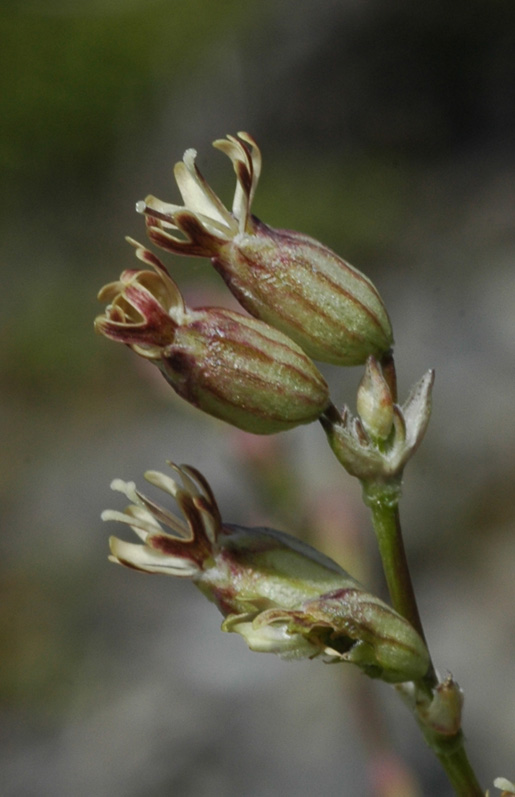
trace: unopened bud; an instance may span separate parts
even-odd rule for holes
[[[460,730],[462,709],[464,699],[462,690],[452,677],[448,676],[444,681],[439,683],[434,690],[432,700],[428,701],[421,699],[417,702],[417,713],[423,724],[430,727],[440,735],[453,736]]]
[[[175,176],[185,206],[170,205],[152,196],[137,205],[138,211],[145,213],[149,238],[158,245],[172,253],[209,257],[233,294],[248,312],[287,334],[313,359],[341,365],[357,365],[365,362],[369,355],[380,357],[391,348],[393,340],[390,320],[379,293],[368,278],[328,248],[311,237],[294,231],[273,229],[251,214],[250,209],[261,169],[261,155],[256,143],[247,133],[239,133],[237,138],[230,136],[213,144],[231,159],[237,178],[237,185],[231,214],[203,178],[195,163],[196,151],[188,150],[175,168]]]
[[[263,322],[223,308],[188,309],[175,283],[160,262],[150,251],[136,244],[138,258],[155,268],[155,272],[131,270],[123,272],[119,281],[106,286],[99,292],[99,299],[111,301],[104,314],[96,319],[95,328],[107,337],[127,344],[138,354],[154,362],[178,395],[205,412],[248,432],[267,434],[283,431],[317,419],[329,403],[328,387],[320,372],[302,349],[282,333]]]
[[[379,371],[375,372],[375,366],[369,364],[368,371],[361,385],[358,400],[358,409],[361,417],[353,417],[346,406],[340,415],[333,407],[320,418],[335,455],[350,474],[358,478],[371,498],[378,484],[382,491],[385,483],[391,484],[398,501],[398,490],[404,468],[422,441],[429,421],[431,410],[431,393],[434,380],[434,372],[429,370],[412,389],[405,403],[401,406],[392,403],[387,392],[387,386]],[[387,438],[382,439],[377,430],[388,433]],[[388,426],[390,417],[392,420],[390,432]]]
[[[360,383],[357,394],[357,410],[365,429],[373,439],[386,440],[392,430],[394,417],[392,396],[388,385],[375,358],[370,356],[367,361],[364,375]]]
[[[192,467],[171,465],[178,477],[173,479],[158,472],[148,472],[145,479],[174,497],[184,516],[182,520],[136,491],[135,484],[116,480],[111,487],[124,493],[132,503],[124,512],[107,511],[102,514],[103,520],[117,520],[130,525],[144,544],[132,544],[111,537],[112,560],[143,571],[189,577],[206,596],[217,605],[224,617],[222,629],[240,634],[252,650],[275,653],[286,658],[311,658],[321,655],[328,661],[354,662],[370,676],[396,683],[422,678],[428,669],[429,657],[424,642],[408,622],[378,598],[371,594],[333,561],[290,535],[267,528],[247,528],[222,522],[213,494],[204,478]]]

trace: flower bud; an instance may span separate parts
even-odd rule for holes
[[[419,723],[425,729],[426,735],[438,737],[439,742],[445,742],[445,736],[450,743],[459,737],[461,730],[461,718],[464,698],[462,690],[450,674],[444,680],[438,682],[429,692],[425,684],[423,689],[417,683],[405,683],[397,687],[397,691],[409,708],[415,715]]]
[[[123,513],[110,510],[103,513],[103,520],[116,520],[128,524],[140,538],[143,544],[133,544],[114,538],[110,539],[111,560],[142,571],[189,577],[208,599],[216,604],[224,617],[222,630],[239,633],[253,651],[276,653],[285,658],[312,658],[322,654],[328,661],[354,662],[368,675],[393,683],[409,681],[423,677],[429,666],[428,652],[421,638],[408,622],[382,601],[368,592],[335,562],[290,535],[267,528],[250,529],[223,523],[211,490],[200,473],[188,466],[170,465],[178,476],[174,479],[154,471],[144,474],[148,481],[173,496],[185,518],[180,519],[141,494],[132,482],[113,481],[111,487],[125,494],[132,503]]]
[[[428,703],[419,696],[416,709],[418,716],[424,725],[430,727],[440,735],[453,736],[457,734],[461,727],[461,717],[464,698],[462,690],[450,675],[435,687],[432,700]]]
[[[365,372],[358,388],[357,397],[357,411],[365,429],[372,438],[382,441],[387,439],[392,429],[394,416],[392,395],[378,363],[374,357],[370,357],[367,361]]]
[[[122,273],[119,281],[106,286],[99,292],[99,299],[111,301],[104,314],[96,319],[95,328],[107,337],[127,344],[138,354],[154,362],[178,395],[205,412],[248,432],[268,434],[286,430],[317,419],[329,404],[328,387],[321,374],[303,350],[281,332],[256,319],[223,308],[202,308],[195,310],[187,308],[177,287],[162,264],[151,252],[136,244],[138,258],[154,267],[155,273],[148,270],[128,270]]]
[[[344,405],[341,415],[332,407],[320,418],[332,449],[338,459],[350,474],[361,480],[365,489],[365,498],[369,490],[372,497],[375,485],[381,485],[381,491],[387,482],[391,485],[398,500],[398,490],[405,465],[413,455],[423,439],[431,415],[431,395],[435,372],[430,369],[412,389],[405,403],[401,406],[392,403],[387,392],[388,388],[379,371],[371,364],[359,388],[358,407],[364,417],[354,417]],[[391,410],[392,427],[385,441],[377,431],[386,432]]]
[[[209,257],[233,294],[248,312],[287,334],[312,358],[340,365],[362,364],[371,354],[380,357],[391,348],[393,340],[390,320],[381,298],[371,281],[360,272],[329,249],[309,236],[293,231],[272,229],[250,214],[250,209],[261,169],[261,154],[250,134],[238,133],[239,140],[232,136],[214,142],[214,146],[224,152],[231,160],[238,179],[231,214],[203,178],[195,163],[196,151],[187,149],[183,161],[175,165],[175,177],[185,206],[167,204],[152,196],[137,204],[137,210],[145,214],[149,238],[159,246],[173,253]]]

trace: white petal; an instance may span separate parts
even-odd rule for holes
[[[229,135],[226,139],[215,141],[213,145],[229,157],[232,162],[237,178],[237,182],[232,207],[233,216],[239,221],[238,229],[241,234],[245,230],[250,210],[250,194],[252,183],[252,162],[245,148],[238,140]],[[240,164],[242,164],[248,176],[248,181],[242,182],[240,174]]]
[[[499,789],[502,789],[510,793],[515,793],[515,785],[503,777],[499,777],[494,780],[494,786]]]
[[[184,577],[191,577],[199,573],[199,568],[189,560],[164,554],[153,550],[143,545],[128,543],[112,536],[109,541],[112,555],[121,563],[147,572],[160,573]]]
[[[145,506],[145,510],[152,515],[152,518],[155,523],[155,530],[162,534],[162,525],[166,526],[174,531],[181,538],[189,539],[192,535],[187,524],[172,513],[160,506],[143,495],[139,494],[140,497]]]
[[[148,534],[162,533],[162,529],[154,520],[152,516],[137,518],[130,514],[119,512],[115,510],[105,510],[101,515],[102,521],[115,521],[124,523],[130,526],[137,535],[145,542]]]
[[[163,533],[162,527],[157,519],[152,512],[141,506],[131,505],[125,510],[125,514],[133,519],[129,524],[133,528],[137,527],[144,530],[149,533]],[[141,537],[142,535],[139,531],[135,532]],[[144,539],[147,537],[142,537]]]
[[[178,466],[171,462],[167,462],[173,470],[180,475],[182,482],[184,487],[187,492],[194,496],[198,496],[202,494],[202,493],[199,489],[197,482],[190,475],[187,470],[187,465],[186,468],[182,466]]]
[[[221,240],[227,240],[228,236],[233,236],[237,234],[238,230],[238,226],[232,217],[225,223],[221,223],[212,218],[205,215],[197,211],[195,215],[206,231],[215,236]]]
[[[190,149],[185,152],[183,161],[176,163],[174,170],[174,175],[186,208],[196,213],[200,213],[225,225],[231,227],[231,217],[229,213],[201,175],[195,164],[196,150]]]
[[[250,205],[252,202],[261,172],[262,161],[260,149],[252,136],[245,132],[238,132],[237,136],[251,146],[252,177],[252,185],[249,200]]]
[[[261,170],[261,153],[255,141],[249,134],[242,132],[237,134],[241,141],[229,134],[226,139],[214,141],[213,146],[226,154],[232,162],[237,176],[237,183],[232,206],[233,215],[239,222],[238,228],[240,233],[246,232],[250,211]],[[241,168],[238,164],[242,164],[247,175],[248,180],[242,180],[240,172]]]
[[[217,541],[217,537],[219,529],[218,521],[214,518],[211,512],[201,507],[197,507],[202,517],[202,524],[208,540],[214,545]]]
[[[251,650],[258,652],[265,652],[277,654],[284,658],[305,658],[311,656],[319,650],[300,634],[288,634],[285,625],[265,626],[255,629],[251,622],[237,622],[226,629],[240,634],[245,640]]]
[[[158,471],[149,470],[144,473],[145,479],[150,483],[166,492],[175,498],[180,490],[182,489],[172,478]]]
[[[157,224],[166,229],[178,230],[173,220],[173,216],[176,212],[184,210],[184,207],[164,202],[153,195],[149,195],[143,200],[137,203],[136,208],[139,213],[145,214],[148,210],[156,212]],[[152,218],[154,214],[148,213],[149,217]]]

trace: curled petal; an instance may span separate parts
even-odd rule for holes
[[[129,525],[142,540],[144,545],[123,542],[113,536],[110,545],[113,559],[132,568],[152,572],[159,572],[191,577],[198,576],[206,562],[210,560],[217,547],[217,538],[220,530],[219,513],[210,491],[206,493],[201,479],[196,482],[193,469],[173,465],[182,485],[165,474],[149,471],[144,475],[146,479],[174,498],[184,516],[184,520],[150,500],[137,490],[133,482],[113,481],[112,488],[127,495],[133,502],[123,513],[108,509],[102,513],[102,519],[108,521],[115,520]],[[162,527],[168,528],[173,534],[166,533]]]
[[[241,132],[237,137],[231,136],[214,142],[214,146],[228,156],[232,162],[237,177],[237,181],[231,213],[206,181],[196,164],[196,150],[187,149],[182,160],[175,165],[174,174],[184,205],[180,206],[163,202],[155,197],[150,196],[136,204],[137,211],[145,214],[148,234],[152,241],[166,250],[177,254],[208,257],[216,255],[222,246],[235,238],[238,233],[252,232],[254,228],[250,210],[261,169],[261,155],[257,144],[249,134]],[[176,235],[178,231],[182,232],[184,239]]]
[[[195,310],[187,307],[176,285],[159,259],[151,252],[130,238],[139,260],[153,269],[125,270],[118,281],[107,285],[99,294],[100,299],[110,301],[104,313],[95,320],[95,329],[109,338],[130,346],[135,353],[154,362],[176,393],[196,407],[243,430],[258,434],[271,434],[315,421],[328,404],[328,386],[319,371],[303,350],[286,336],[262,321],[222,308],[202,308]],[[194,214],[185,211],[178,215],[178,221],[188,233],[186,223],[199,224]],[[199,227],[197,241],[208,240],[209,234]],[[150,235],[169,236],[154,226]]]
[[[163,224],[157,216],[146,206],[146,219],[147,233],[151,241],[165,250],[179,255],[205,257],[211,257],[216,253],[221,243],[225,242],[216,226],[210,221],[204,224],[201,217],[183,208],[179,208],[174,215],[176,225]],[[181,238],[171,234],[169,229],[181,231],[185,237]]]
[[[149,547],[123,541],[115,537],[111,537],[109,543],[112,556],[110,557],[111,561],[119,563],[131,568],[151,573],[158,573],[190,578],[198,573],[199,567],[193,563],[178,556],[173,558],[169,553],[165,554],[158,550],[153,550]]]
[[[291,633],[285,623],[272,625],[262,624],[246,620],[245,617],[229,616],[222,625],[222,630],[237,633],[244,639],[250,649],[255,652],[274,653],[285,659],[293,659],[308,658],[318,655],[321,650],[301,634]]]
[[[250,209],[261,171],[261,153],[255,141],[249,134],[241,132],[237,134],[240,140],[229,134],[226,139],[217,140],[213,142],[213,146],[226,154],[232,162],[237,178],[237,184],[232,207],[233,215],[239,221],[239,233],[251,232],[253,228],[249,223],[250,217]]]
[[[150,359],[158,359],[161,355],[162,348],[173,341],[177,327],[182,323],[186,312],[184,302],[178,288],[159,259],[146,248],[129,238],[128,242],[136,248],[136,255],[144,263],[152,266],[153,271],[131,269],[123,271],[119,280],[103,287],[97,296],[100,300],[109,302],[104,313],[95,319],[95,330],[112,339],[132,346],[140,355]]]
[[[234,229],[234,222],[229,212],[207,182],[196,165],[195,161],[197,152],[193,149],[188,149],[184,154],[183,161],[178,162],[174,168],[174,175],[184,202],[184,206],[194,212],[219,222],[230,229]]]

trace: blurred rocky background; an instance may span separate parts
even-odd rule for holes
[[[134,213],[134,202],[149,193],[177,202],[171,167],[188,146],[198,149],[201,169],[229,202],[234,180],[228,161],[209,147],[213,139],[244,129],[262,146],[265,164],[254,212],[271,225],[303,230],[329,245],[372,277],[386,301],[394,325],[401,397],[429,366],[436,369],[434,415],[424,444],[407,471],[403,509],[406,540],[431,649],[443,673],[451,671],[466,691],[465,724],[471,758],[486,789],[496,775],[515,776],[515,269],[515,5],[512,0],[413,3],[408,0],[4,0],[0,13],[1,165],[1,290],[0,609],[1,791],[10,797],[165,797],[273,797],[281,795],[386,795],[395,767],[381,732],[408,767],[390,796],[451,795],[409,716],[389,688],[342,668],[316,662],[291,664],[249,652],[240,639],[219,633],[220,616],[189,583],[131,573],[106,562],[108,528],[98,519],[102,508],[123,506],[108,485],[113,477],[140,480],[145,468],[161,468],[167,458],[193,464],[209,478],[228,522],[277,525],[313,541],[381,594],[385,593],[358,487],[339,469],[317,424],[264,441],[235,431],[188,408],[135,355],[92,334],[97,289],[136,262],[123,236],[144,239],[143,220]],[[190,302],[230,303],[229,296],[207,262],[167,259]],[[325,369],[337,403],[353,403],[360,370]]]

